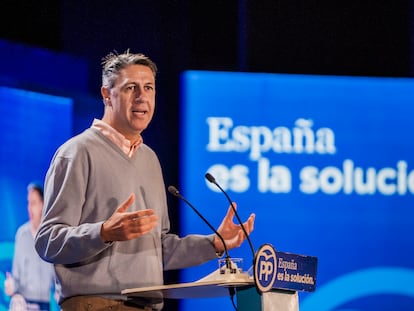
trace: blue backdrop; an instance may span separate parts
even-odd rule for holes
[[[11,270],[14,246],[14,237],[18,227],[28,220],[27,203],[27,186],[29,182],[34,181],[43,184],[43,180],[50,161],[57,147],[72,134],[72,99],[64,97],[54,96],[20,89],[5,87],[0,87],[0,121],[3,129],[0,133],[0,142],[2,147],[0,153],[0,196],[2,200],[3,213],[0,219],[0,285],[2,294],[0,296],[0,311],[6,310],[10,299],[4,293],[4,286],[5,272]]]
[[[319,260],[316,292],[300,294],[301,311],[332,310],[410,310],[414,302],[411,282],[413,275],[412,253],[413,239],[410,229],[413,224],[412,200],[414,191],[414,176],[411,157],[414,148],[411,142],[414,80],[401,78],[342,77],[188,71],[182,77],[180,190],[217,228],[228,207],[227,199],[203,178],[209,171],[237,203],[242,220],[252,212],[257,214],[255,230],[251,237],[256,250],[263,243],[270,243],[279,251],[316,256]],[[3,288],[4,272],[10,270],[14,236],[18,226],[27,220],[26,201],[26,185],[31,180],[42,181],[50,160],[57,146],[90,124],[101,104],[99,100],[79,97],[70,92],[29,91],[37,81],[44,85],[43,90],[56,87],[52,80],[58,73],[44,74],[40,82],[33,71],[57,69],[67,72],[66,79],[74,80],[78,72],[86,72],[84,63],[66,57],[62,60],[35,50],[30,55],[32,70],[14,78],[9,67],[0,68],[0,118],[3,130],[0,134],[0,192],[3,202],[3,216],[0,220],[0,287]],[[234,310],[228,297],[214,299],[198,299],[182,301],[180,310],[207,309]],[[188,206],[181,205],[182,217],[180,228],[183,233],[210,233],[209,229]],[[217,262],[212,261],[202,266],[186,269],[181,275],[181,281],[194,281],[217,269]],[[253,257],[246,242],[242,247],[230,252],[233,257],[244,257],[246,269],[251,265]],[[0,42],[0,51],[11,57],[30,56],[27,49],[14,48],[10,54],[10,46]],[[8,297],[0,294],[0,311],[7,309]],[[74,116],[74,104],[77,100],[84,110]]]
[[[237,203],[240,216],[244,221],[252,211],[256,213],[255,230],[251,236],[256,249],[264,243],[271,243],[277,250],[318,257],[317,290],[312,293],[300,293],[300,311],[355,310],[410,310],[414,302],[414,292],[411,280],[414,274],[413,254],[414,238],[411,229],[414,222],[413,200],[414,176],[412,157],[414,150],[410,137],[414,131],[414,80],[402,78],[345,77],[190,71],[182,75],[181,185],[181,191],[217,228],[228,207],[226,197],[204,179],[205,172],[210,172]],[[182,310],[233,310],[230,299],[225,297],[217,299],[189,299],[182,302]],[[210,233],[209,229],[188,206],[181,205],[183,216],[180,227],[184,233]],[[194,281],[217,269],[217,262],[211,262],[200,267],[186,269],[181,276],[181,281]],[[230,251],[232,257],[245,257],[245,268],[250,267],[253,257],[246,242],[241,248]]]

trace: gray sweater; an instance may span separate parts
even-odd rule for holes
[[[14,280],[15,292],[21,294],[27,300],[49,303],[51,292],[54,282],[54,275],[53,266],[49,263],[46,262],[39,257],[34,247],[34,239],[31,230],[30,223],[26,222],[18,228],[15,238],[15,246],[14,251],[12,273]]]
[[[79,295],[97,295],[109,298],[124,299],[120,291],[129,288],[163,285],[163,270],[178,269],[201,264],[216,257],[215,250],[212,243],[212,236],[192,235],[180,238],[176,235],[168,233],[170,226],[166,197],[166,192],[160,164],[156,155],[147,145],[141,144],[136,153],[130,158],[97,129],[90,128],[66,142],[55,153],[45,179],[45,206],[43,211],[42,222],[36,237],[36,250],[43,259],[54,264],[58,281],[61,286],[61,302],[69,297]],[[128,211],[150,208],[159,216],[159,226],[150,233],[133,240],[106,244],[101,240],[100,233],[101,225],[133,191],[137,198]]]

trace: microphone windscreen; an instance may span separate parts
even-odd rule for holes
[[[178,196],[179,192],[176,187],[175,187],[171,185],[168,187],[168,190],[172,195],[177,196]]]
[[[215,179],[210,173],[206,173],[205,176],[208,181],[212,183],[215,183]]]

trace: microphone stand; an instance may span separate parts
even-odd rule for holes
[[[191,207],[196,214],[205,222],[208,226],[218,237],[221,241],[222,242],[225,254],[226,270],[230,271],[230,273],[237,273],[238,268],[234,270],[232,266],[231,258],[229,254],[228,249],[223,237],[222,236],[202,215],[186,198],[182,196],[178,190],[178,189],[173,186],[169,185],[168,190],[171,194],[180,199],[184,201],[187,205]],[[237,311],[237,307],[234,301],[235,292],[235,288],[231,286],[228,287],[230,299],[235,310]],[[245,233],[247,237],[247,234],[242,224],[242,228],[244,229],[244,233]],[[218,272],[221,273],[221,271]]]
[[[233,203],[233,202],[227,193],[216,181],[214,177],[209,173],[206,173],[205,176],[207,180],[217,186],[220,190],[226,197],[230,205],[233,210],[236,217],[245,235],[250,247],[253,257],[253,262],[255,259],[255,254],[256,254],[251,240],[247,232]]]
[[[169,192],[176,197],[184,201],[187,205],[191,207],[196,214],[205,222],[208,226],[217,236],[221,241],[222,242],[225,254],[226,264],[226,269],[230,269],[230,272],[232,267],[231,260],[231,258],[229,254],[228,249],[223,237],[222,236],[207,220],[186,198],[181,195],[177,188],[173,186],[169,186],[168,189]]]

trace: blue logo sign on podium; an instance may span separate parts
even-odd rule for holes
[[[255,257],[254,270],[254,277],[256,286],[260,292],[266,292],[272,289],[281,289],[297,291],[307,291],[311,292],[315,290],[316,284],[317,261],[317,257],[301,255],[276,251],[272,245],[268,244],[264,244],[259,249]]]

